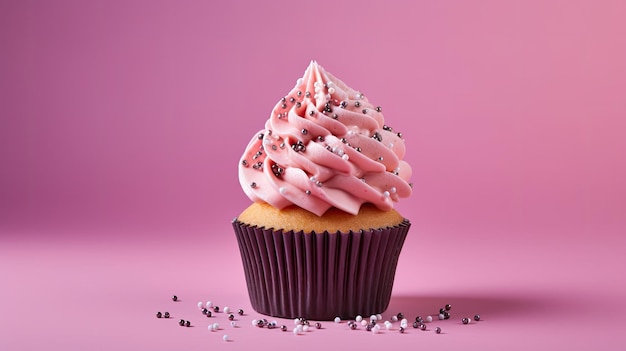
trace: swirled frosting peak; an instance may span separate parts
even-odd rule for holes
[[[267,203],[279,209],[295,204],[321,217],[331,206],[356,215],[363,203],[371,203],[383,210],[391,210],[397,199],[410,196],[412,190],[408,181],[412,171],[410,166],[402,159],[405,154],[405,145],[401,134],[384,124],[384,118],[380,107],[373,106],[362,93],[354,90],[312,61],[293,89],[277,103],[263,129],[253,137],[239,163],[239,180],[244,191],[252,201]]]

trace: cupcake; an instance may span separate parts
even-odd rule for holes
[[[244,192],[254,202],[232,221],[239,245],[249,295],[253,309],[260,313],[281,318],[303,318],[317,320],[348,319],[356,316],[382,313],[389,304],[398,258],[411,223],[394,209],[395,202],[412,194],[409,182],[411,167],[404,161],[405,147],[402,135],[386,125],[380,108],[372,105],[363,94],[349,87],[313,61],[291,91],[277,103],[263,129],[253,136],[239,163],[239,179]]]

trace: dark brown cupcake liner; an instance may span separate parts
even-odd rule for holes
[[[304,318],[314,320],[331,320],[335,318],[352,319],[357,315],[367,316],[384,312],[389,305],[399,255],[411,223],[406,219],[397,226],[367,231],[309,233],[268,229],[245,224],[235,219],[233,223],[239,246],[249,295],[253,309],[262,314],[283,318]]]

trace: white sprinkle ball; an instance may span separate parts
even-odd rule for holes
[[[360,323],[363,319],[361,315],[357,315],[355,319],[355,321]]]
[[[207,328],[209,331],[213,331],[213,325],[211,324],[210,323],[207,327]]]
[[[254,319],[253,319],[251,323],[252,323],[253,326],[257,326],[258,320]]]
[[[438,320],[444,320],[444,318],[445,318],[443,314],[439,314],[438,318],[440,319]]]
[[[225,335],[222,336],[224,337],[222,337],[224,341],[229,341],[229,337],[226,333]]]
[[[377,320],[382,320],[383,319],[381,314],[376,314]]]
[[[397,190],[396,187],[391,187],[390,190],[391,193],[394,194],[395,194]]]
[[[294,320],[294,325],[299,325],[300,324],[300,320],[297,318],[295,319]]]
[[[203,303],[202,302],[198,302],[197,306],[198,306],[199,309],[202,309],[203,307]]]
[[[294,335],[298,335],[300,332],[298,328],[296,327],[293,328],[293,333]]]
[[[215,330],[219,330],[219,325],[218,323],[214,323],[213,325],[213,329]]]
[[[237,324],[236,321],[231,321],[230,323],[231,327],[236,327]]]
[[[384,191],[383,194],[384,197],[389,197],[390,195],[389,191]]]
[[[328,89],[329,94],[334,94],[335,93],[335,89],[331,87],[331,88]]]
[[[387,330],[390,330],[392,327],[392,323],[391,323],[387,321],[386,323],[385,321],[385,326]]]
[[[287,191],[285,187],[281,187],[280,186],[279,191],[281,195],[285,195]]]
[[[335,323],[340,323],[341,321],[340,317],[335,317],[334,320]]]
[[[230,308],[228,307],[224,307],[223,310],[224,313],[226,314],[230,314]]]
[[[211,301],[207,301],[205,306],[207,307],[205,308],[210,308],[214,305],[213,304]]]
[[[343,160],[345,161],[349,160],[349,156],[346,154],[345,153],[342,157]]]
[[[372,332],[375,334],[379,333],[380,329],[380,326],[379,325],[375,325],[372,329]]]
[[[362,326],[366,326],[368,324],[366,320],[362,320],[361,323]]]
[[[432,322],[433,318],[433,317],[429,315],[429,316],[426,317],[426,321],[428,322]]]
[[[405,318],[406,319],[402,319],[400,323],[401,327],[406,328],[407,328],[408,324],[408,320]]]
[[[371,320],[369,321],[375,321],[377,320],[377,316],[375,315],[371,315],[369,319]]]
[[[308,332],[310,328],[309,325],[305,325],[302,327],[302,331],[304,332]]]
[[[398,317],[395,315],[392,316],[392,321],[395,322],[399,321],[398,320]]]
[[[296,328],[299,332],[303,331],[303,325],[300,324],[296,326]]]

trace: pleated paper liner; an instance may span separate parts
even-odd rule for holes
[[[309,233],[268,229],[247,225],[234,219],[233,224],[241,254],[249,296],[254,310],[262,314],[283,318],[304,318],[314,320],[331,320],[337,317],[348,319],[360,315],[367,316],[384,312],[387,308],[390,300],[398,259],[410,225],[407,219],[397,226],[366,231],[329,233]]]

